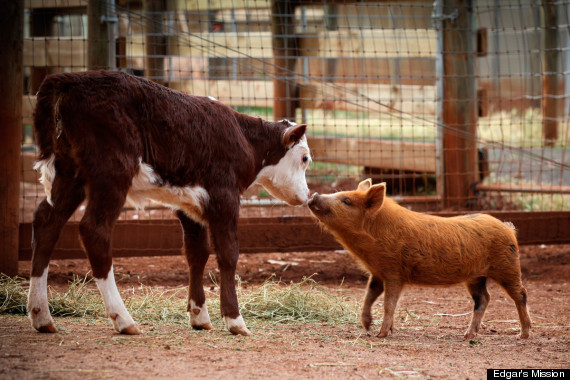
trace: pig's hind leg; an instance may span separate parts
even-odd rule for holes
[[[527,305],[527,291],[521,282],[519,277],[519,279],[511,282],[504,281],[499,283],[504,289],[510,297],[514,300],[518,313],[521,325],[521,331],[520,338],[524,339],[529,338],[530,334],[531,321],[530,316],[528,312]]]
[[[480,277],[466,283],[467,289],[472,297],[474,302],[474,307],[473,314],[470,326],[463,337],[466,339],[473,339],[476,335],[481,325],[481,322],[490,299],[490,296],[486,287],[487,277]]]
[[[369,330],[372,322],[371,308],[373,304],[379,296],[383,293],[384,289],[384,285],[382,280],[374,275],[370,274],[363,306],[361,316],[361,322],[363,326],[366,330]]]

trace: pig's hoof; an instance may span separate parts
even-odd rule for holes
[[[474,333],[468,332],[464,335],[464,339],[469,340],[473,339],[474,337],[475,339],[476,334]]]
[[[50,324],[45,325],[38,328],[37,329],[38,332],[45,333],[57,333],[58,331],[54,324],[50,323]]]
[[[209,322],[201,325],[192,325],[192,328],[196,330],[211,330],[213,329],[213,325]]]
[[[364,317],[364,315],[361,319],[362,326],[367,330],[367,331],[371,329],[370,328],[372,322],[372,318],[370,317]]]
[[[519,336],[520,339],[528,339],[530,337],[530,333],[526,332],[528,333],[521,333]]]
[[[390,331],[384,331],[386,332],[381,331],[377,336],[379,338],[386,338],[388,336],[389,332]]]
[[[139,328],[135,325],[132,325],[125,328],[120,331],[121,334],[130,335],[137,335],[141,334],[141,332]]]
[[[236,335],[249,336],[253,335],[249,329],[245,326],[234,326],[229,329],[229,330],[232,334]]]

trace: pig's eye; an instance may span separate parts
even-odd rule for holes
[[[347,197],[343,197],[341,200],[342,203],[348,206],[351,206],[352,204],[351,199]]]

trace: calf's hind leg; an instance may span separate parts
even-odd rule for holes
[[[58,173],[53,182],[51,195],[52,205],[47,200],[43,200],[35,210],[32,226],[32,263],[27,308],[29,317],[34,328],[41,332],[55,333],[57,331],[49,310],[47,288],[47,280],[50,257],[64,225],[85,197],[82,180],[68,177],[63,174]]]
[[[363,326],[366,330],[369,330],[372,321],[371,308],[373,304],[379,296],[383,293],[384,289],[383,281],[374,275],[370,274],[366,293],[361,315],[361,322]]]
[[[470,326],[463,337],[466,339],[473,339],[476,335],[480,327],[481,323],[483,317],[490,299],[490,296],[486,287],[486,277],[480,277],[467,283],[466,286],[474,301],[474,310]]]
[[[176,214],[180,221],[183,230],[184,240],[184,249],[189,268],[189,284],[188,305],[187,309],[189,316],[190,324],[194,329],[201,330],[209,330],[213,329],[207,307],[202,281],[205,266],[208,260],[210,252],[209,235],[206,227],[192,220],[183,212],[179,210]]]
[[[128,181],[124,178],[113,178],[109,176],[90,185],[89,198],[85,214],[80,223],[80,236],[88,256],[96,283],[102,296],[107,314],[111,319],[115,329],[119,332],[125,334],[139,334],[140,331],[124,305],[115,282],[112,263],[111,244],[111,235],[113,227],[121,211],[125,201],[128,188]]]

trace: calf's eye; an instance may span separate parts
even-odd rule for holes
[[[308,156],[303,156],[302,161],[304,162],[302,163],[307,163],[309,159]]]

